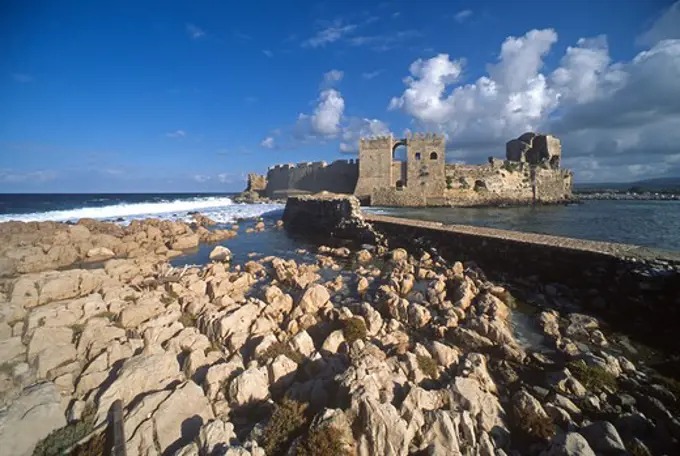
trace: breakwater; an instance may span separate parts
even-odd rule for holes
[[[360,236],[367,239],[366,229],[389,243],[390,248],[398,247],[435,249],[443,257],[473,261],[493,278],[542,288],[538,292],[553,294],[567,289],[569,297],[574,303],[603,317],[617,329],[633,335],[651,344],[675,351],[680,349],[680,341],[675,333],[675,323],[680,315],[680,255],[672,253],[630,245],[582,240],[563,237],[460,225],[452,225],[377,215],[366,215],[356,211],[348,211],[341,214],[342,226],[354,225],[343,218],[348,216],[361,217],[360,230],[327,230],[327,214],[335,207],[343,207],[340,203],[345,197],[327,198],[323,200],[290,198],[285,212],[290,213],[294,211],[298,220],[305,220],[305,229],[316,233],[341,234],[345,237]]]

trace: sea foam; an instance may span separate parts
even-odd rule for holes
[[[229,197],[198,197],[200,198],[179,199],[157,202],[127,203],[95,207],[87,207],[20,214],[8,214],[0,215],[0,222],[11,221],[76,221],[82,218],[89,218],[127,223],[135,219],[156,218],[188,221],[192,219],[188,212],[199,212],[222,224],[232,223],[238,219],[252,218],[268,214],[274,215],[283,209],[283,204],[242,204],[234,203]]]

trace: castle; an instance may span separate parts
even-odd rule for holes
[[[559,203],[570,201],[572,196],[572,172],[560,167],[561,145],[559,139],[550,135],[527,133],[506,143],[506,160],[489,158],[488,163],[480,165],[445,164],[445,139],[443,135],[415,133],[404,138],[389,136],[359,139],[359,160],[339,160],[332,163],[320,162],[280,165],[269,168],[266,179],[261,176],[249,175],[248,189],[270,198],[280,198],[295,194],[325,192],[355,194],[364,204],[378,206],[463,206],[542,203]],[[405,160],[396,159],[397,149],[403,146],[405,150]]]

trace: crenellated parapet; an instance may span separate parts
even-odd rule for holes
[[[391,148],[394,140],[392,134],[387,136],[381,136],[364,138],[360,138],[359,140],[360,152],[362,149],[367,150],[371,149],[371,150]]]

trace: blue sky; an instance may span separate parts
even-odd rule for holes
[[[435,130],[448,135],[448,161],[482,163],[488,155],[504,156],[504,142],[530,129],[555,133],[563,139],[565,163],[575,170],[577,181],[631,180],[680,174],[680,5],[669,1],[432,1],[406,2],[333,1],[321,2],[55,1],[6,0],[0,8],[0,192],[241,191],[248,171],[264,172],[275,163],[353,158],[359,135]]]

